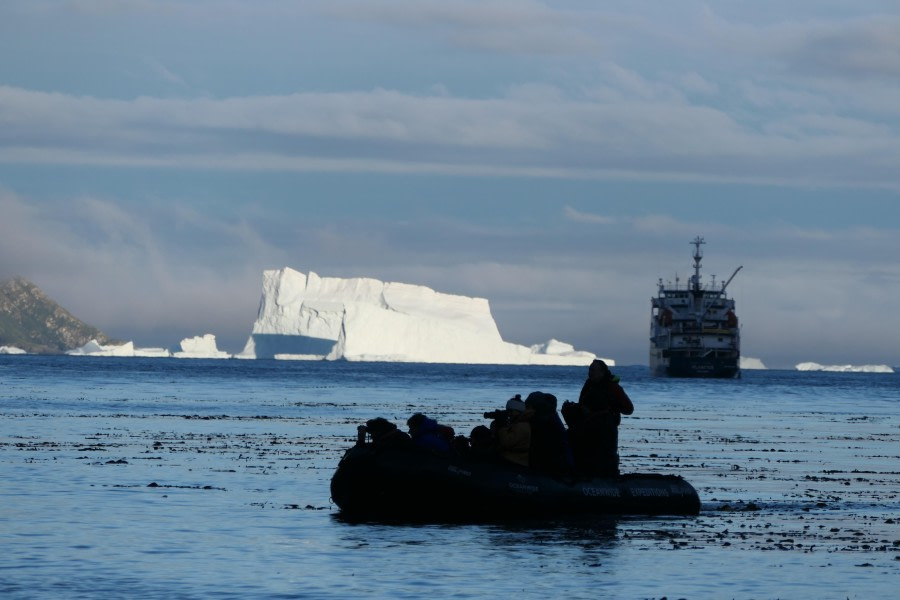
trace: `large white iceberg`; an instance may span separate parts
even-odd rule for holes
[[[237,358],[260,358],[442,363],[495,364],[587,365],[596,357],[593,353],[574,350],[573,346],[554,340],[530,347],[504,342],[492,317],[487,299],[440,293],[424,286],[380,281],[369,278],[341,278],[321,277],[312,271],[307,275],[290,268],[264,271],[262,296],[257,317],[246,345]]]
[[[20,348],[13,346],[0,346],[0,354],[26,354],[26,351]]]

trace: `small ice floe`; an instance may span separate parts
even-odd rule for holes
[[[766,370],[767,368],[764,364],[761,359],[749,357],[743,357],[743,355],[740,359],[740,368],[743,370]]]
[[[824,365],[813,362],[804,362],[795,365],[795,369],[799,371],[817,371],[840,372],[877,373],[894,373],[894,369],[887,365]]]

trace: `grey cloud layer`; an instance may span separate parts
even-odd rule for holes
[[[313,170],[321,168],[350,171],[546,175],[594,178],[625,174],[635,177],[833,185],[868,185],[900,188],[900,137],[891,115],[843,115],[830,112],[809,113],[801,106],[773,114],[733,115],[720,108],[685,101],[681,90],[670,87],[637,95],[617,88],[618,100],[601,90],[603,100],[577,99],[524,91],[489,100],[416,96],[393,91],[338,93],[301,93],[284,96],[181,100],[146,98],[124,101],[31,91],[2,85],[0,91],[0,161],[8,163],[119,165],[154,165],[190,168]]]
[[[900,189],[900,19],[879,2],[857,3],[852,10],[824,3],[755,3],[752,16],[732,4],[612,2],[599,9],[578,2],[488,1],[282,2],[116,2],[81,0],[18,5],[6,10],[10,16],[67,14],[125,46],[115,50],[169,86],[169,95],[150,92],[128,99],[2,85],[0,92],[0,163],[135,165],[212,169],[476,174],[865,186]],[[183,54],[170,54],[143,31],[143,45],[130,48],[127,33],[137,22],[151,32],[173,25],[183,42],[212,64],[266,67],[275,48],[296,54],[294,62],[278,63],[299,85],[289,93],[266,93],[264,77],[256,90],[240,89],[241,71],[229,75],[231,94],[200,92],[173,63],[186,63]],[[352,34],[367,40],[351,53],[377,47],[377,40],[392,40],[368,70],[396,84],[362,88],[351,81],[310,80],[310,75],[328,71],[328,57],[347,54],[341,40]],[[428,76],[436,95],[396,83],[402,71],[416,81]],[[242,38],[244,21],[248,31],[269,31],[283,43],[270,48],[259,38]],[[470,89],[456,91],[446,83],[460,73],[472,73]],[[440,61],[412,60],[425,49]],[[214,40],[229,33],[236,37],[223,47]],[[312,30],[329,32],[303,44]],[[292,33],[285,23],[313,29]],[[367,65],[365,54],[350,61]]]

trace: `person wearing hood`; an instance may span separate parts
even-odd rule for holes
[[[441,425],[436,421],[421,413],[415,413],[408,419],[407,424],[413,445],[419,448],[443,454],[450,454],[454,437],[454,430],[448,426]]]
[[[531,467],[544,473],[554,476],[565,476],[570,474],[574,466],[574,461],[566,430],[557,410],[557,398],[553,394],[536,391],[529,394],[525,401],[526,407],[532,411],[534,415],[531,421],[532,431],[530,462]]]
[[[619,383],[619,378],[612,374],[604,361],[597,359],[592,362],[588,370],[588,377],[583,385],[577,405],[568,401],[563,408],[563,415],[569,427],[569,435],[575,457],[576,466],[579,471],[593,475],[617,475],[619,462],[618,451],[618,427],[621,421],[621,415],[631,415],[634,411],[633,403]]]

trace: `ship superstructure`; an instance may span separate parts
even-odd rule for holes
[[[709,286],[701,285],[701,266],[703,238],[699,236],[690,243],[695,247],[693,273],[686,285],[681,285],[677,277],[674,285],[658,281],[658,293],[652,300],[649,362],[652,375],[674,377],[740,378],[740,329],[735,310],[735,301],[726,296],[726,288],[742,267],[738,267],[727,281],[717,288],[714,276]]]

